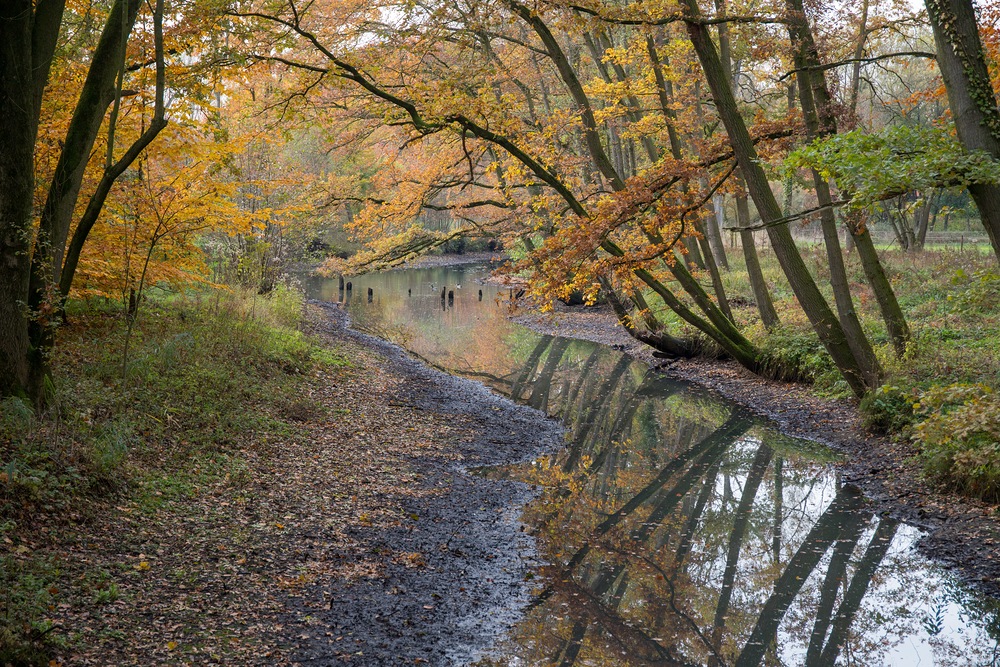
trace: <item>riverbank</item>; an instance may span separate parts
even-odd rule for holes
[[[114,312],[77,312],[61,334],[56,377],[76,391],[60,397],[60,413],[35,419],[4,403],[0,457],[5,465],[0,481],[0,570],[7,610],[0,634],[1,664],[79,665],[286,664],[468,664],[495,640],[525,603],[533,547],[518,523],[519,508],[531,496],[527,486],[475,477],[468,468],[522,459],[560,444],[560,426],[538,413],[500,398],[479,385],[428,369],[389,344],[346,329],[344,312],[330,304],[309,304],[299,319],[301,301],[252,298],[234,305],[227,296],[221,301],[148,305],[132,353],[136,366],[122,382],[118,318]]]
[[[840,464],[844,483],[858,487],[873,504],[876,513],[889,515],[921,528],[928,533],[918,544],[922,552],[956,570],[963,579],[994,596],[1000,595],[1000,507],[948,491],[926,480],[914,446],[907,439],[876,436],[864,429],[856,400],[818,398],[806,384],[768,380],[754,375],[735,362],[700,359],[676,360],[666,363],[652,356],[652,350],[632,339],[618,323],[609,307],[558,306],[553,313],[523,312],[514,317],[514,321],[540,333],[582,339],[611,346],[671,376],[704,386],[774,422],[780,431],[793,436],[820,442],[846,455]]]
[[[367,416],[393,413],[404,416],[412,432],[422,421],[431,428],[420,435],[400,434],[397,465],[409,471],[406,488],[390,485],[378,495],[381,506],[398,508],[389,519],[351,529],[357,548],[377,574],[353,579],[334,577],[315,582],[295,604],[308,625],[336,634],[349,632],[358,652],[348,656],[330,652],[330,639],[285,632],[297,642],[292,654],[297,662],[312,664],[339,664],[338,658],[350,658],[351,664],[407,664],[462,665],[470,663],[504,633],[528,600],[529,567],[535,555],[532,541],[520,530],[520,510],[533,494],[527,486],[471,474],[471,468],[519,461],[560,446],[562,428],[543,414],[500,397],[482,385],[429,368],[392,343],[348,329],[344,311],[332,303],[312,302],[307,331],[334,345],[347,345],[369,358],[367,370],[376,370],[382,378],[374,391],[365,391]],[[371,427],[365,415],[358,415],[355,425]],[[393,437],[379,428],[371,428],[381,440]]]

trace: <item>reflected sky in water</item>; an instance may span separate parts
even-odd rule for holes
[[[998,604],[959,585],[951,575],[916,553],[917,529],[871,513],[863,498],[840,485],[834,465],[835,454],[820,445],[784,436],[739,407],[698,388],[665,377],[605,346],[537,334],[506,320],[508,290],[481,283],[484,267],[467,266],[397,271],[353,278],[351,294],[339,291],[337,281],[309,280],[310,296],[347,303],[356,327],[397,342],[437,367],[484,382],[497,391],[560,418],[568,430],[566,449],[548,458],[484,473],[533,483],[541,492],[523,515],[547,564],[537,574],[534,601],[508,639],[479,665],[872,665],[1000,665]]]

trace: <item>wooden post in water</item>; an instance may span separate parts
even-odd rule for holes
[[[448,291],[448,303],[449,305],[453,305],[454,301],[454,292],[452,291]]]
[[[346,284],[346,290],[349,294],[351,292],[353,287],[352,282],[348,281]]]
[[[372,303],[373,299],[373,290],[372,288],[368,288],[367,293],[367,297],[368,303]]]
[[[441,292],[441,300],[444,301],[446,297],[446,287],[443,286]]]
[[[408,297],[412,296],[412,289],[410,288],[408,288]]]
[[[339,290],[342,291],[345,289],[345,281],[343,275],[339,275]]]
[[[482,301],[483,297],[483,292],[480,288],[478,291],[478,300],[481,301]]]

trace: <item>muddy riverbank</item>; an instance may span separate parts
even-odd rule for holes
[[[529,569],[535,554],[532,541],[522,532],[519,521],[520,509],[533,495],[526,485],[482,478],[469,473],[471,467],[514,462],[560,446],[562,427],[539,412],[504,399],[475,382],[451,376],[423,365],[394,345],[349,329],[345,312],[335,305],[313,302],[308,330],[337,346],[360,345],[376,354],[382,388],[378,395],[366,397],[365,414],[376,415],[382,410],[428,416],[443,427],[436,441],[426,441],[427,432],[401,447],[407,487],[376,490],[378,503],[392,509],[393,520],[379,521],[367,516],[345,528],[353,547],[344,556],[364,571],[358,576],[320,578],[288,598],[293,613],[283,627],[291,661],[311,665],[355,664],[364,665],[408,664],[463,665],[471,662],[513,623],[519,610],[528,602]],[[360,415],[351,420],[355,429],[379,428]],[[389,436],[385,433],[371,433],[375,441]]]

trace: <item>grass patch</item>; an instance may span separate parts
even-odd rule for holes
[[[271,446],[297,436],[303,424],[323,417],[322,407],[302,397],[304,384],[320,369],[347,365],[342,357],[297,330],[304,298],[296,291],[283,285],[266,296],[230,290],[172,295],[143,302],[127,359],[122,355],[125,326],[119,307],[100,301],[70,303],[68,324],[62,328],[52,362],[56,381],[51,408],[37,416],[26,403],[11,397],[0,404],[0,552],[8,553],[0,560],[0,664],[47,665],[51,650],[74,640],[49,621],[54,605],[68,600],[97,607],[113,603],[120,594],[114,575],[103,571],[64,572],[44,550],[53,533],[107,513],[111,503],[134,502],[142,512],[152,514],[170,502],[192,497],[218,484],[239,488],[247,483],[247,453],[267,454]]]

